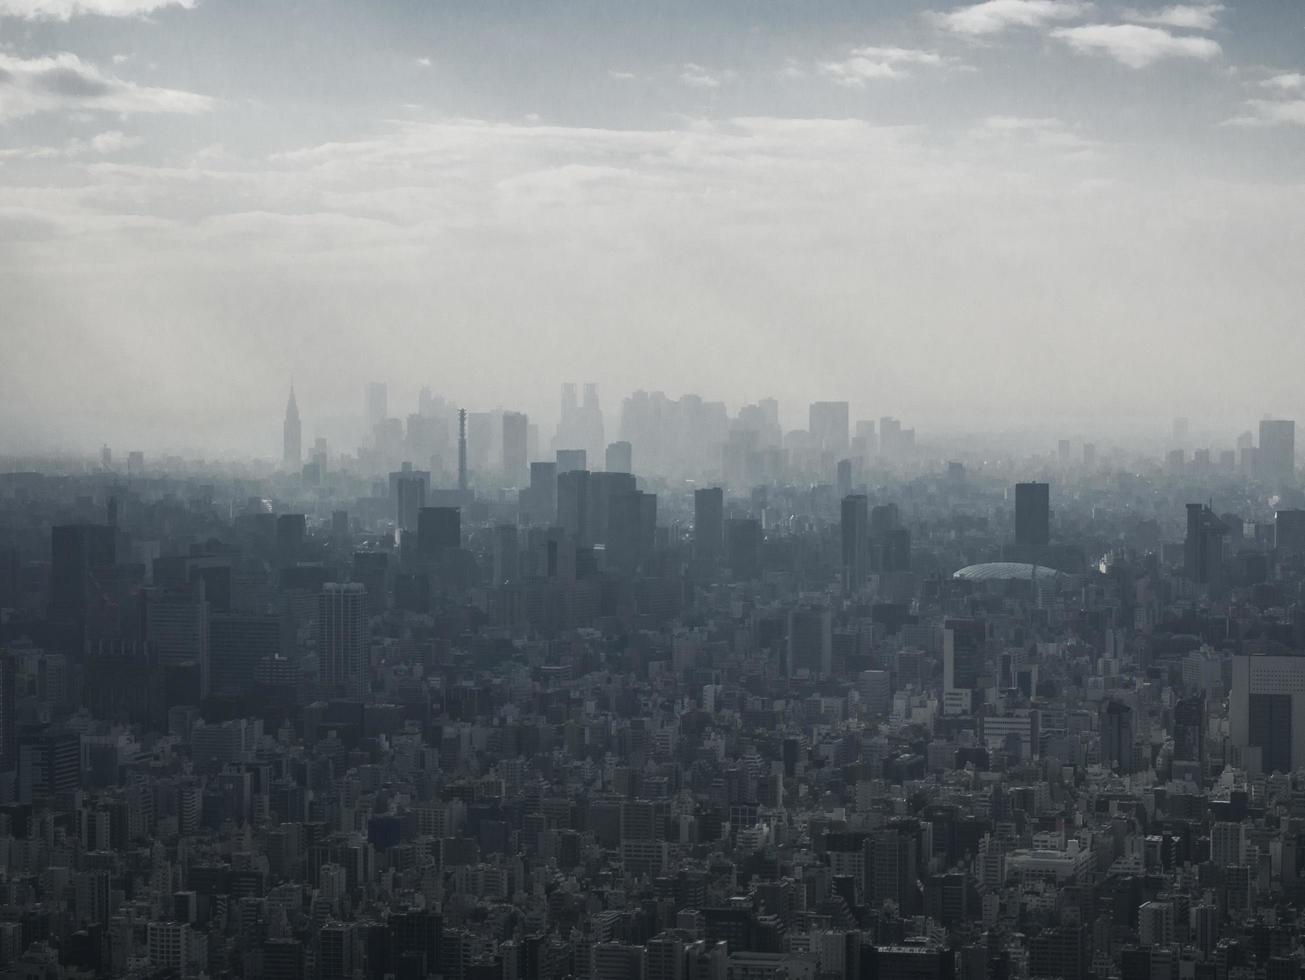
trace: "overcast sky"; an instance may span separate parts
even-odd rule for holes
[[[1240,431],[1265,413],[1305,416],[1305,2],[1291,0],[1176,6],[1045,0],[997,0],[961,6],[912,0],[374,0],[0,0],[0,451],[39,446],[278,451],[286,388],[295,381],[306,442],[362,411],[362,382],[389,380],[395,413],[412,411],[421,384],[471,408],[525,408],[551,429],[561,380],[598,380],[613,429],[621,395],[634,388],[693,391],[737,405],[773,394],[795,425],[811,399],[849,399],[855,416],[894,414],[927,426],[1000,427],[1036,418],[1081,434],[1157,425],[1176,415]]]

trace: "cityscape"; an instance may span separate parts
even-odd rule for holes
[[[1301,975],[1298,910],[1305,886],[1299,771],[1305,764],[1305,500],[1291,419],[1264,419],[1229,445],[1208,444],[1186,419],[1173,419],[1163,457],[1070,439],[1023,458],[981,450],[940,459],[927,434],[894,417],[858,418],[847,401],[810,402],[805,427],[784,430],[775,398],[741,406],[640,390],[605,413],[597,384],[563,384],[553,431],[512,410],[469,411],[424,388],[408,404],[381,381],[361,391],[355,447],[302,438],[311,421],[291,388],[280,424],[281,458],[231,467],[112,448],[0,473],[0,958],[9,976],[703,980],[1026,980],[1286,980]]]
[[[1305,417],[1305,0],[0,0],[0,980],[1305,980],[1305,455],[1295,428]]]

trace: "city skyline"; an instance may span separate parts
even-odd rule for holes
[[[1305,287],[1295,235],[1305,215],[1295,164],[1305,146],[1305,46],[1299,4],[1179,5],[1040,0],[823,6],[666,3],[656,15],[637,6],[466,4],[321,5],[310,18],[227,0],[5,0],[0,14],[0,288],[6,300],[0,447],[28,449],[127,439],[158,448],[178,418],[207,445],[259,454],[266,400],[294,376],[305,408],[351,398],[362,373],[410,390],[432,382],[460,404],[514,407],[541,418],[553,399],[543,378],[590,377],[607,390],[703,391],[737,405],[769,392],[787,406],[823,398],[869,399],[939,429],[978,418],[1000,428],[1039,414],[1127,431],[1180,405],[1199,406],[1215,421],[1301,413],[1293,365],[1305,352],[1297,317]]]

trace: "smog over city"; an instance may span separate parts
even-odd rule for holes
[[[1305,489],[1294,421],[1305,408],[1305,2],[1165,3],[1148,0],[0,0],[0,980],[1305,980]]]

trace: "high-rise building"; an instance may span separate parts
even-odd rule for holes
[[[368,432],[372,431],[374,427],[388,417],[388,408],[387,385],[382,382],[369,382],[365,389],[364,408]]]
[[[555,462],[536,461],[530,464],[530,482],[528,500],[523,502],[521,506],[523,519],[527,519],[532,522],[550,524],[557,519],[557,480],[558,468]]]
[[[365,647],[366,621],[364,606],[365,589],[361,583],[325,583],[319,597],[318,629],[319,633],[318,651],[319,675],[324,683],[343,690],[348,696],[357,697],[362,695],[367,672],[367,656]]]
[[[615,473],[632,473],[633,468],[632,463],[633,451],[632,444],[628,441],[619,441],[608,444],[606,451],[605,471]]]
[[[467,413],[465,409],[458,409],[458,492],[465,494],[469,487],[468,477]]]
[[[809,432],[813,445],[823,451],[839,454],[845,453],[849,446],[849,407],[847,402],[812,402],[809,407]]]
[[[591,474],[586,470],[562,470],[560,463],[557,481],[557,524],[568,532],[579,546],[586,547],[594,543],[592,520],[589,512],[591,495],[589,485]]]
[[[724,529],[723,488],[718,487],[695,489],[694,496],[694,557],[703,561],[715,561],[719,559],[723,547]]]
[[[394,511],[396,526],[401,532],[416,532],[419,511],[425,506],[430,489],[431,475],[428,471],[414,469],[410,463],[404,463],[402,469],[389,475],[391,501]]]
[[[210,687],[216,693],[237,694],[247,691],[254,682],[256,668],[261,661],[286,656],[289,652],[288,621],[281,616],[232,613],[214,613],[210,615],[209,633]]]
[[[424,561],[435,559],[448,550],[462,548],[460,507],[425,507],[420,510],[417,521],[418,553]]]
[[[558,475],[569,472],[587,470],[587,452],[583,449],[557,449],[556,454],[556,466]]]
[[[1031,483],[1017,483],[1015,490],[1015,542],[1017,546],[1028,548],[1046,547],[1050,540],[1049,484],[1043,483]]]
[[[851,593],[865,585],[868,568],[869,554],[869,512],[867,496],[858,494],[846,496],[842,499],[840,528],[843,576],[843,589]]]
[[[505,485],[519,487],[525,485],[528,473],[528,444],[529,422],[527,415],[517,412],[504,412],[502,418],[502,456],[503,474]]]
[[[983,620],[948,619],[944,621],[943,638],[943,681],[944,691],[963,690],[975,690],[985,665],[987,625]]]
[[[1275,520],[1275,546],[1280,556],[1305,554],[1305,510],[1299,509],[1277,510]]]
[[[1124,774],[1132,773],[1136,770],[1133,711],[1129,706],[1112,699],[1105,702],[1101,710],[1100,720],[1101,736],[1101,758],[1106,766]]]
[[[1217,587],[1222,584],[1223,538],[1227,530],[1224,525],[1208,506],[1197,503],[1186,504],[1187,528],[1184,546],[1184,574],[1191,582]]]
[[[199,577],[191,585],[175,588],[149,590],[143,593],[145,638],[152,646],[159,665],[163,667],[179,667],[192,664],[198,669],[200,698],[208,696],[210,681],[210,608],[206,595],[204,579]]]
[[[116,549],[116,529],[106,524],[55,525],[51,532],[50,615],[51,620],[66,622],[80,622],[85,619],[89,602],[95,592],[95,572],[115,565]]]
[[[1175,704],[1173,716],[1174,724],[1174,761],[1201,763],[1205,761],[1206,718],[1205,697],[1200,695],[1179,699]]]
[[[760,578],[762,570],[761,552],[763,536],[760,522],[754,518],[739,518],[726,521],[726,559],[730,569],[736,579],[745,580]]]
[[[1289,656],[1259,656],[1237,655],[1232,659],[1232,681],[1229,705],[1230,738],[1235,747],[1261,749],[1263,771],[1292,772],[1305,761],[1305,657]]]
[[[9,774],[14,772],[17,764],[16,705],[17,698],[16,687],[17,680],[15,660],[11,654],[0,654],[0,774]]]
[[[1293,420],[1265,419],[1259,423],[1259,444],[1257,458],[1260,479],[1279,488],[1293,485],[1295,472],[1295,424]]]
[[[302,462],[301,441],[301,423],[294,390],[292,385],[286,406],[283,427],[283,465],[292,472],[297,472]]]

